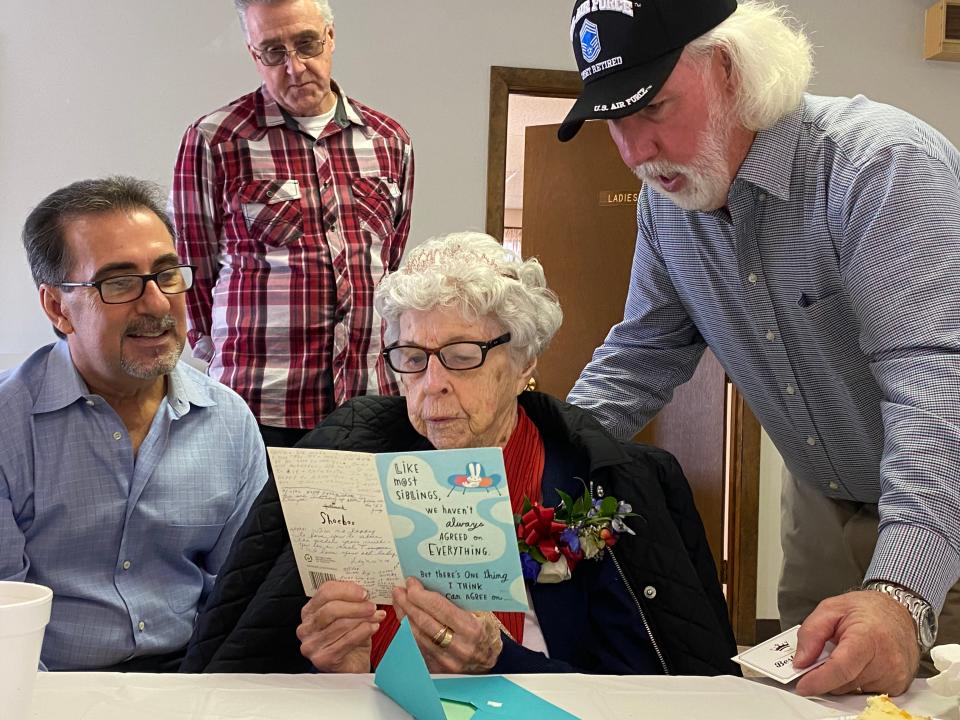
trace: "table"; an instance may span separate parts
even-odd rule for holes
[[[374,686],[372,675],[266,675],[232,674],[185,675],[97,673],[40,673],[37,678],[32,720],[233,720],[349,718],[353,720],[406,718],[410,717]],[[688,677],[553,675],[520,675],[507,677],[582,718],[665,720],[818,720],[859,712],[866,700],[861,696],[812,702],[766,683],[726,676],[714,678]],[[926,690],[924,681],[918,681],[905,697],[905,707],[940,713],[949,703]],[[960,720],[955,715],[941,715],[946,720]]]
[[[942,720],[960,720],[960,713],[957,698],[948,698],[937,695],[928,689],[926,680],[918,679],[913,682],[908,692],[893,699],[898,706],[916,715],[926,715],[936,717]],[[859,713],[865,705],[865,697],[853,695],[840,697],[818,698],[817,702],[825,707],[843,711],[849,714]]]

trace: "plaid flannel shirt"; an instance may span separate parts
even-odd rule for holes
[[[196,356],[208,362],[210,375],[240,393],[262,424],[311,429],[339,404],[356,395],[396,393],[396,381],[382,360],[382,322],[373,307],[373,290],[383,275],[398,266],[409,231],[414,171],[413,150],[407,133],[396,121],[353,100],[334,85],[340,98],[333,119],[316,140],[302,131],[263,87],[194,122],[183,136],[173,179],[171,209],[178,235],[178,249],[184,261],[198,266],[195,285],[188,295],[190,338]]]

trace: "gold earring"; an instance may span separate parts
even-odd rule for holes
[[[535,391],[537,386],[536,378],[532,377],[527,381],[524,391]]]

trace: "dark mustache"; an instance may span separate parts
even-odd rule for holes
[[[159,333],[176,328],[176,321],[172,315],[169,314],[161,318],[149,317],[141,318],[133,321],[128,325],[125,331],[125,335],[138,335],[146,333]]]

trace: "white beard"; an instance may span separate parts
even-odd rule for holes
[[[729,174],[725,152],[733,130],[732,111],[722,107],[718,95],[709,98],[707,126],[699,137],[699,151],[692,161],[686,165],[660,161],[645,163],[633,168],[633,172],[656,191],[684,210],[699,211],[709,211],[725,206],[732,179]],[[671,177],[682,174],[686,180],[685,186],[678,191],[668,192],[660,185],[660,176]]]

